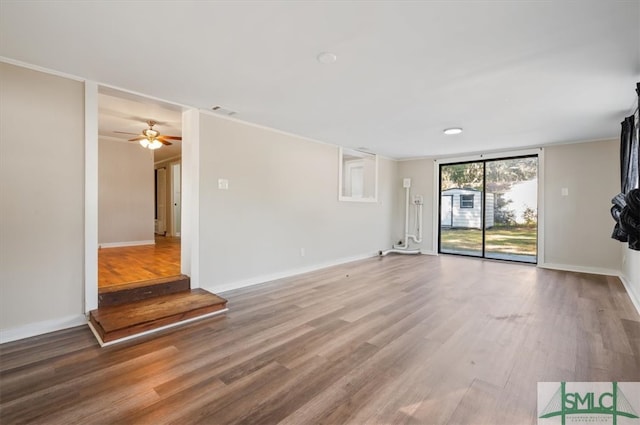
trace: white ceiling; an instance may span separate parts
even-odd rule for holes
[[[0,5],[0,56],[21,61],[206,110],[217,104],[237,112],[237,118],[338,145],[363,148],[395,158],[445,155],[617,137],[621,120],[634,106],[635,84],[640,78],[640,1],[375,1],[180,1],[86,1],[2,1]],[[320,64],[315,57],[322,51],[332,52],[339,58],[335,64]],[[465,132],[458,136],[443,136],[443,128],[461,125]]]

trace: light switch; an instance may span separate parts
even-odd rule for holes
[[[569,194],[569,189],[567,188],[561,188],[561,196],[568,196]]]
[[[221,178],[219,179],[218,180],[218,188],[222,190],[228,190],[229,186],[229,183],[227,179],[223,179]]]

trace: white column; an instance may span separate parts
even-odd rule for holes
[[[182,201],[181,244],[181,273],[190,276],[192,289],[200,287],[199,274],[199,159],[200,130],[199,121],[200,112],[196,109],[190,109],[182,113]]]
[[[96,82],[85,81],[85,153],[84,228],[85,241],[84,252],[85,313],[87,314],[98,307],[98,187],[98,86]]]

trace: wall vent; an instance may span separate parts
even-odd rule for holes
[[[215,112],[223,115],[232,116],[237,114],[237,112],[222,107],[218,105],[211,108]]]

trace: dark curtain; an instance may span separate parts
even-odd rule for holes
[[[612,199],[613,206],[611,209],[611,213],[616,223],[612,234],[612,238],[629,244],[629,248],[640,251],[640,191],[639,187],[640,161],[640,145],[638,129],[638,110],[635,114],[626,118],[622,121],[621,142],[620,148],[621,192]],[[636,91],[640,100],[640,83],[637,83]]]
[[[634,115],[628,117],[621,123],[622,127],[620,152],[621,166],[621,193],[625,194],[636,187],[638,179],[638,141],[634,134]]]

